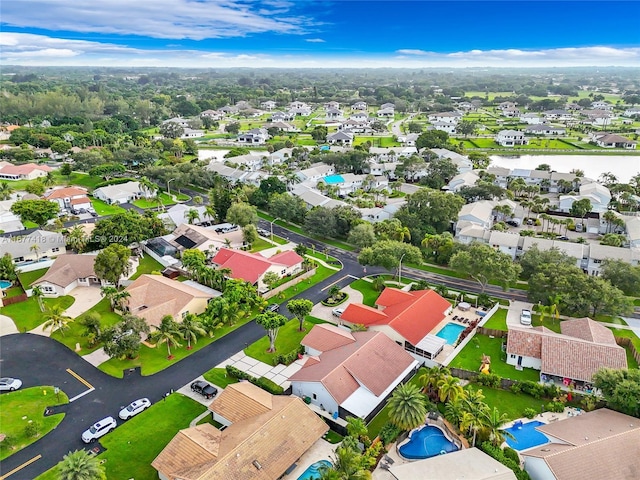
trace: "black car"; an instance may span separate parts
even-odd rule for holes
[[[200,394],[206,398],[206,399],[210,399],[214,397],[218,392],[217,388],[214,387],[208,383],[204,381],[194,381],[190,386],[192,391]]]
[[[275,312],[279,311],[280,307],[280,305],[276,303],[272,303],[267,306],[265,310],[267,311],[274,312]]]

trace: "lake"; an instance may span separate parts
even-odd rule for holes
[[[490,157],[493,166],[498,166],[508,168],[534,169],[539,165],[543,163],[549,164],[553,170],[567,173],[574,169],[584,170],[586,177],[596,180],[603,172],[612,172],[622,183],[628,183],[631,178],[640,172],[640,156],[622,155],[538,155],[502,156],[494,155]]]

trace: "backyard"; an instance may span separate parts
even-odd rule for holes
[[[159,262],[149,255],[145,255],[144,257],[139,259],[139,264],[137,268],[135,273],[130,277],[130,280],[135,280],[143,274],[150,274],[153,272],[160,272],[165,269]]]
[[[537,411],[541,411],[541,406],[548,403],[549,399],[537,399],[527,394],[521,392],[516,394],[508,390],[496,389],[476,384],[470,384],[463,388],[470,390],[476,390],[481,389],[485,397],[484,402],[491,408],[496,407],[501,413],[505,413],[512,420],[524,417],[524,409],[531,408]]]
[[[498,308],[485,324],[483,326],[488,329],[507,331],[507,324],[506,322],[508,310],[504,308]]]
[[[45,312],[42,312],[35,297],[31,297],[25,301],[17,303],[0,308],[0,313],[13,319],[19,331],[24,332],[30,331],[45,322],[47,314],[47,308],[51,308],[55,305],[61,305],[65,309],[69,308],[75,301],[74,297],[68,296],[53,298],[47,298],[43,299],[45,307]]]

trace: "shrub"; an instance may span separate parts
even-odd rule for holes
[[[298,359],[298,355],[304,353],[304,346],[301,345],[298,349],[292,351],[286,354],[280,354],[276,355],[274,361],[274,365],[282,364],[287,365],[291,364]]]
[[[25,435],[29,438],[31,438],[39,436],[40,429],[40,425],[38,422],[32,421],[33,422],[27,424],[24,429]]]
[[[558,386],[550,384],[551,385],[544,385],[543,388],[544,396],[547,398],[554,398],[558,396],[561,392],[560,388]]]
[[[488,373],[490,374],[482,374],[477,377],[476,381],[480,384],[488,387],[495,388],[499,388],[501,385],[501,377],[495,374]]]
[[[522,390],[522,389],[519,383],[515,383],[510,386],[510,391],[515,394],[519,394]]]
[[[513,449],[509,447],[506,447],[503,449],[503,453],[505,457],[516,462],[519,466],[520,462],[520,458],[517,452]]]
[[[525,408],[523,413],[526,418],[531,419],[535,417],[537,413],[537,412],[535,409],[531,408]]]
[[[227,374],[230,376],[240,380],[247,380],[257,386],[265,390],[274,395],[281,395],[284,393],[284,389],[280,386],[276,384],[272,381],[264,377],[257,378],[242,371],[241,370],[230,365],[226,367]]]
[[[96,184],[97,185],[93,188],[98,188],[111,185],[116,185],[130,182],[134,181],[138,181],[136,179],[132,178],[115,178],[113,179]]]
[[[564,410],[564,404],[561,402],[555,402],[554,401],[547,403],[547,404],[545,408],[549,411],[556,413],[562,413]]]
[[[511,458],[513,454],[511,453],[506,453],[506,450],[502,450],[500,447],[496,447],[489,442],[483,442],[479,448],[486,453],[513,471],[518,480],[531,480],[528,473],[520,468],[520,462]]]
[[[537,399],[541,398],[544,393],[544,386],[541,385],[535,382],[529,381],[520,382],[521,388],[523,392],[532,396]]]
[[[378,435],[381,441],[385,446],[391,443],[399,436],[402,431],[399,427],[389,422],[388,422],[383,425]]]

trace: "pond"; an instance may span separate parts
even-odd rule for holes
[[[574,169],[584,170],[586,177],[596,180],[603,172],[610,172],[617,176],[620,182],[629,182],[630,178],[640,172],[640,156],[626,155],[536,155],[504,156],[494,155],[490,157],[493,166],[498,166],[512,169],[516,168],[529,169],[534,169],[539,165],[545,163],[550,165],[553,170],[567,173]]]

